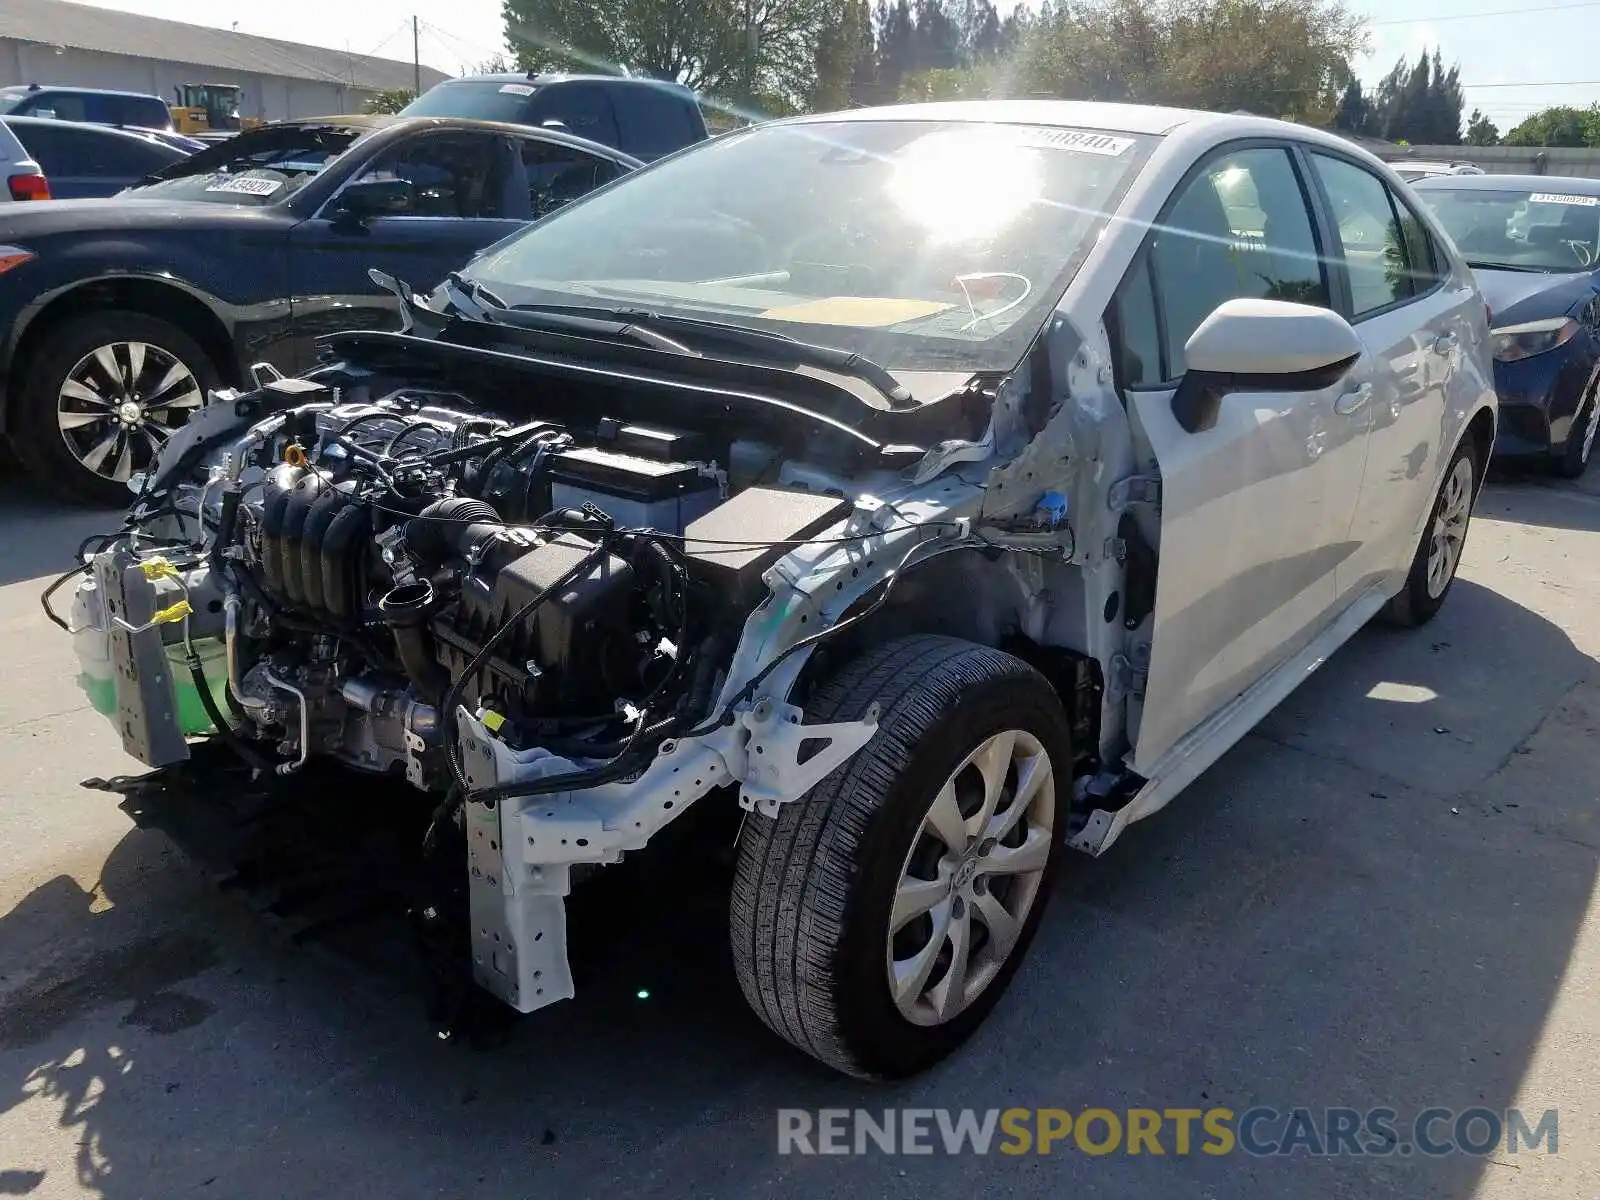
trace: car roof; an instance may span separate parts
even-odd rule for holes
[[[0,94],[13,95],[49,93],[66,93],[152,100],[162,103],[159,96],[149,93],[68,85],[36,84],[18,84],[0,87]]]
[[[1043,99],[949,101],[872,107],[822,114],[809,114],[768,123],[789,124],[828,121],[923,121],[957,123],[1000,123],[1081,128],[1145,135],[1165,135],[1181,127],[1197,128],[1209,125],[1236,126],[1243,134],[1251,129],[1323,141],[1326,136],[1313,129],[1247,113],[1230,114],[1150,105]]]
[[[615,86],[646,86],[693,95],[693,90],[680,83],[645,77],[555,72],[531,73],[503,72],[468,76],[447,80],[435,85],[440,88],[475,83],[513,83],[544,86],[575,82],[595,82]]]
[[[1438,176],[1414,182],[1413,187],[1424,190],[1503,190],[1508,191],[1527,190],[1600,197],[1600,180],[1583,178],[1540,175],[1460,175]]]

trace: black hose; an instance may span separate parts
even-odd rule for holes
[[[414,421],[406,424],[392,437],[383,446],[381,452],[386,458],[392,456],[395,448],[411,434],[418,431],[435,429],[434,425],[428,421]]]
[[[73,633],[69,623],[57,616],[51,607],[50,600],[54,593],[71,580],[89,570],[89,564],[83,564],[57,577],[41,594],[40,603],[48,619],[66,633]]]
[[[186,655],[187,665],[203,708],[217,730],[219,739],[232,750],[248,765],[257,772],[271,773],[274,769],[274,764],[243,741],[225,718],[216,704],[209,685],[205,678],[202,664],[198,654],[191,652]]]

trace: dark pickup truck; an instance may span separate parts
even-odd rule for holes
[[[507,73],[453,79],[438,84],[402,110],[401,116],[453,117],[559,128],[585,139],[616,148],[646,163],[710,137],[695,93],[684,85],[637,77],[539,73],[517,74]]]

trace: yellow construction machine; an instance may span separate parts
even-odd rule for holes
[[[239,108],[242,92],[238,85],[207,83],[203,84],[185,84],[175,88],[178,103],[169,107],[176,132],[192,136],[209,132],[238,131],[254,128],[264,123],[260,118],[240,117]]]

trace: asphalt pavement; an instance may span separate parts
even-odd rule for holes
[[[1593,897],[1600,846],[1600,618],[1600,479],[1579,485],[1518,478],[1492,483],[1478,506],[1461,579],[1439,619],[1421,632],[1364,631],[1167,811],[1131,830],[1102,861],[1071,856],[1025,970],[993,1018],[958,1057],[923,1079],[877,1088],[832,1076],[771,1038],[743,1006],[728,959],[713,871],[638,893],[576,999],[517,1023],[503,1047],[481,1051],[433,1039],[409,982],[367,955],[359,923],[325,945],[292,941],[156,829],[137,827],[127,803],[79,783],[136,769],[76,688],[69,640],[44,621],[36,596],[82,537],[115,522],[33,500],[16,484],[0,499],[0,1196],[140,1198],[725,1196],[956,1197],[999,1194],[1120,1198],[1592,1197],[1600,1193],[1600,932]],[[1068,1140],[1046,1155],[779,1155],[778,1109],[1252,1109],[1393,1109],[1403,1122],[1426,1108],[1559,1111],[1558,1146],[1474,1154],[1272,1154],[1086,1153]]]

